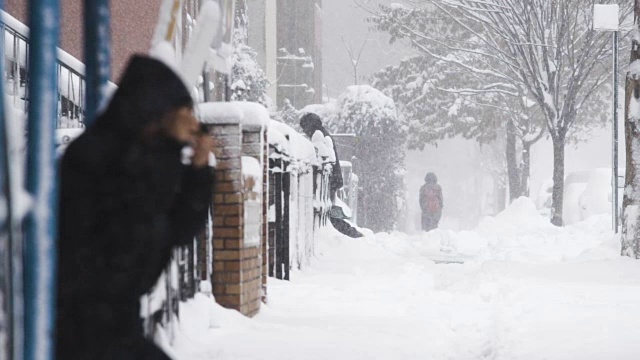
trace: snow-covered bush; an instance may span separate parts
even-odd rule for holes
[[[291,127],[299,131],[301,130],[299,123],[301,113],[305,113],[304,108],[302,112],[297,110],[291,103],[289,99],[284,99],[284,103],[283,107],[276,112],[273,117],[275,121],[276,120],[286,124]]]
[[[258,63],[256,51],[246,44],[246,31],[236,28],[234,40],[234,48],[231,87],[231,99],[234,101],[242,101],[257,102],[268,108],[272,107],[272,102],[267,93],[267,89],[270,85],[265,72]]]
[[[396,223],[399,203],[398,199],[403,198],[403,185],[402,170],[404,166],[404,149],[406,141],[407,131],[399,119],[394,101],[379,91],[369,86],[350,86],[340,97],[335,104],[325,104],[324,109],[307,108],[304,110],[314,110],[324,115],[324,122],[331,133],[354,133],[358,139],[355,150],[357,173],[362,176],[361,182],[359,218],[364,220],[362,225],[376,231],[386,231],[393,230]]]

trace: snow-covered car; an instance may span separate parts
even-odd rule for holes
[[[591,171],[587,170],[583,171],[578,171],[570,173],[565,179],[563,199],[563,213],[562,211],[564,225],[574,224],[583,220],[580,204],[580,199],[590,179]]]
[[[605,214],[611,214],[612,208],[612,191],[611,178],[612,170],[609,168],[601,168],[591,171],[587,185],[580,197],[581,221],[593,216]],[[621,189],[618,193],[618,207],[621,208],[623,193]],[[618,183],[619,187],[624,188],[624,177],[619,177]],[[619,169],[619,174],[624,174],[626,169]]]
[[[549,217],[552,205],[553,180],[552,178],[548,178],[542,185],[539,190],[536,202],[536,206],[539,212],[544,216]]]

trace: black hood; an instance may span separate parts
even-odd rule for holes
[[[426,174],[425,178],[425,182],[429,184],[436,184],[437,182],[437,177],[434,173],[430,172]]]
[[[151,124],[160,122],[168,113],[181,107],[193,107],[193,100],[185,85],[175,72],[160,61],[145,56],[134,56],[130,61],[123,75],[120,80],[118,88],[104,113],[99,116],[95,123],[95,128],[108,128],[122,135],[133,137],[139,136],[145,127]]]
[[[316,131],[321,131],[325,137],[329,135],[325,128],[323,127],[321,118],[317,114],[313,113],[307,113],[302,117],[300,121],[300,125],[304,133],[310,138],[311,138]]]

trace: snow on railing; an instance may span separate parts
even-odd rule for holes
[[[281,279],[289,279],[289,269],[296,268],[300,269],[308,265],[315,252],[315,231],[319,228],[327,225],[331,207],[329,180],[333,170],[331,154],[327,150],[324,139],[315,143],[285,124],[273,120],[268,130],[270,146],[269,160],[270,164],[269,242],[270,246],[269,275]]]
[[[4,11],[0,11],[0,18],[3,34],[6,69],[5,79],[7,83],[7,92],[13,102],[13,106],[26,112],[28,101],[27,82],[29,78],[28,73],[29,28],[25,25]],[[59,93],[58,102],[58,119],[57,128],[61,129],[70,128],[84,128],[84,113],[86,88],[85,81],[85,67],[83,63],[63,50],[58,49],[57,60],[58,84]],[[115,88],[114,84],[110,83],[110,86]]]

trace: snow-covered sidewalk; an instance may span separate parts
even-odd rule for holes
[[[473,232],[438,231],[417,236],[399,234],[380,234],[357,240],[345,238],[329,229],[320,237],[321,250],[311,269],[293,273],[292,282],[269,281],[269,303],[255,319],[249,319],[219,307],[203,296],[182,307],[182,324],[174,350],[180,359],[492,359],[640,359],[640,329],[640,262],[620,257],[618,241],[611,234],[607,216],[562,229],[555,228],[537,214],[531,202],[522,198],[503,214],[485,221]],[[439,264],[433,261],[451,258],[452,252],[467,260],[463,264]]]

